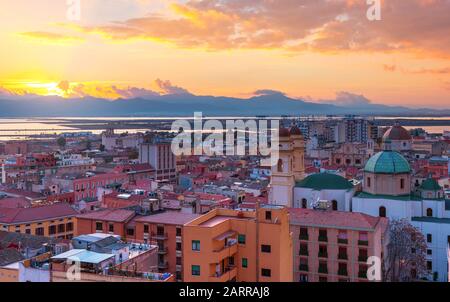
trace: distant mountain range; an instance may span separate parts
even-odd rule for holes
[[[347,114],[366,115],[430,116],[450,116],[450,109],[413,109],[405,107],[381,105],[368,102],[345,104],[319,103],[290,98],[281,93],[269,93],[245,99],[226,97],[198,96],[189,94],[173,95],[157,95],[144,98],[108,100],[89,97],[74,99],[66,99],[54,96],[26,96],[18,97],[1,95],[0,100],[0,117],[83,117],[146,116],[153,117],[164,116],[192,116],[194,112],[202,112],[204,116],[256,116],[260,115],[269,116],[294,115],[343,115]]]

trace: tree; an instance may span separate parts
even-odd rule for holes
[[[384,272],[384,280],[392,282],[409,282],[417,280],[427,272],[426,263],[426,255],[427,245],[423,234],[418,229],[413,226],[405,219],[393,220],[389,222],[389,241],[387,245],[387,254],[385,259]]]
[[[62,149],[66,146],[66,140],[65,138],[61,136],[61,137],[58,138],[57,141],[58,146]]]

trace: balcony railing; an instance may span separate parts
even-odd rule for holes
[[[345,253],[339,253],[338,255],[338,259],[342,260],[346,260],[348,259],[348,255]]]
[[[158,250],[158,254],[167,254],[168,252],[168,248],[166,247],[159,247]]]
[[[152,238],[158,240],[164,240],[168,239],[168,233],[152,233]]]
[[[338,238],[337,241],[339,244],[348,244],[348,239],[346,239]]]
[[[309,254],[308,249],[301,249],[300,248],[299,255],[304,256],[308,256]]]
[[[300,234],[299,236],[299,240],[305,240],[305,241],[309,240],[309,238],[308,234]]]

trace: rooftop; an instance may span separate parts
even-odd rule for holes
[[[95,253],[97,252],[88,251],[84,249],[73,249],[66,252],[52,257],[51,259],[60,260],[67,260],[78,261],[84,263],[98,264],[110,258],[112,258],[116,256],[113,254]]]
[[[335,174],[329,173],[319,173],[310,175],[301,181],[296,183],[296,187],[308,188],[316,190],[348,190],[353,188],[352,183],[343,177]]]
[[[15,224],[27,222],[37,221],[41,221],[63,217],[68,217],[75,216],[77,213],[69,204],[65,203],[57,203],[49,205],[27,208],[18,208],[14,209],[8,208],[0,208],[0,223],[11,224]]]
[[[319,227],[325,227],[341,229],[374,230],[380,221],[386,218],[370,216],[362,213],[333,211],[327,211],[296,208],[289,208],[290,224],[297,225]]]
[[[201,215],[195,214],[185,213],[170,211],[157,214],[139,217],[134,220],[137,222],[151,223],[162,224],[183,225],[199,217]]]
[[[87,214],[78,215],[77,218],[82,219],[99,220],[115,222],[126,222],[133,218],[135,216],[135,212],[130,210],[118,209],[105,209],[107,210],[102,210],[86,213]]]

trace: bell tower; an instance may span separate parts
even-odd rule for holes
[[[272,204],[281,205],[289,207],[293,207],[293,190],[295,186],[294,165],[293,155],[294,153],[294,146],[289,129],[281,128],[279,131],[279,159],[276,165],[272,166],[272,173],[270,187],[269,202]]]
[[[294,177],[296,182],[303,180],[305,176],[305,142],[301,130],[297,126],[293,126],[290,130],[290,135],[293,147],[293,153],[292,157],[293,163],[293,171]]]

